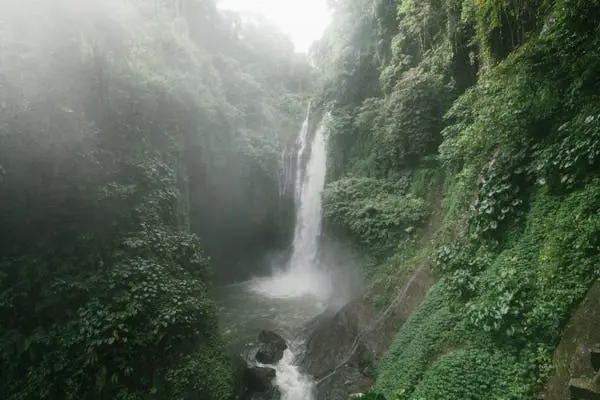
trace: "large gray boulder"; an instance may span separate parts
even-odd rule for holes
[[[419,305],[435,282],[435,278],[427,266],[423,266],[415,271],[407,271],[400,281],[405,281],[397,289],[388,306],[382,310],[377,310],[366,300],[358,300],[349,303],[339,310],[328,312],[318,317],[307,326],[307,336],[306,351],[301,362],[303,370],[314,377],[317,385],[316,400],[347,399],[352,393],[363,392],[372,387],[374,376],[374,367],[388,348],[399,329]]]
[[[275,364],[283,358],[283,353],[288,347],[285,341],[281,336],[274,332],[266,330],[264,330],[259,333],[258,338],[260,345],[255,357],[256,361],[263,364]]]

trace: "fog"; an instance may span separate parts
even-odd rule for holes
[[[220,337],[214,292],[227,285],[270,273],[273,266],[264,260],[291,253],[298,207],[292,190],[281,192],[283,171],[297,161],[291,157],[317,78],[305,55],[295,53],[292,41],[265,19],[248,20],[232,11],[219,11],[214,0],[145,1],[5,0],[0,3],[0,265],[0,316],[4,322],[0,366],[0,398],[147,398],[149,391],[158,399],[193,397],[212,399],[229,398],[228,357]],[[303,322],[323,309],[316,298],[310,304],[291,302],[287,318]],[[266,304],[265,297],[253,298],[267,317],[284,303]],[[319,206],[324,174],[324,147],[320,148],[320,186],[313,197]],[[248,304],[233,293],[231,311]],[[279,257],[281,270],[288,266],[288,256]]]
[[[220,13],[211,0],[183,0],[175,2],[118,1],[9,1],[0,4],[0,82],[3,117],[2,143],[4,151],[0,163],[8,173],[19,168],[32,168],[44,158],[56,169],[61,160],[73,167],[74,156],[87,165],[61,173],[62,183],[70,183],[67,173],[86,170],[100,181],[134,181],[131,171],[118,171],[120,163],[142,164],[145,153],[160,158],[173,168],[175,159],[179,159],[177,186],[185,195],[183,218],[204,241],[205,252],[228,269],[245,256],[254,256],[273,246],[283,248],[289,239],[293,216],[288,201],[277,196],[277,174],[281,166],[280,153],[293,141],[303,116],[313,72],[303,57],[295,54],[291,42],[268,22],[247,24],[234,13]],[[31,156],[32,166],[18,162]]]

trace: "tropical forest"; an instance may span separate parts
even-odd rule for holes
[[[0,400],[600,400],[600,0],[321,0],[329,14],[328,24],[308,49],[299,50],[292,39],[269,15],[224,7],[221,0],[0,0]],[[297,16],[300,27],[316,23]]]

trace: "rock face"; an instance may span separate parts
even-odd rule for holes
[[[272,368],[260,367],[250,367],[245,370],[244,379],[245,385],[248,391],[253,392],[266,392],[270,390],[272,386],[272,382],[276,375],[276,371]]]
[[[584,386],[580,377],[591,377],[597,373],[598,364],[596,352],[597,346],[600,341],[600,281],[597,281],[588,292],[586,296],[572,316],[562,335],[562,339],[555,351],[553,357],[554,372],[549,381],[543,397],[547,400],[568,400],[582,394]],[[570,389],[574,389],[574,393],[570,393]]]
[[[355,340],[360,333],[369,326],[375,315],[375,311],[368,306],[358,301],[349,304],[335,314],[325,314],[313,323],[314,329],[307,344],[306,353],[302,364],[305,371],[318,379],[322,378],[344,362],[355,344]],[[354,353],[361,353],[364,348],[363,343],[357,343],[359,348]],[[355,355],[352,359],[357,359]]]
[[[274,379],[276,376],[276,371],[272,368],[249,366],[242,356],[239,355],[232,358],[232,364],[234,367],[236,385],[237,389],[235,398],[239,400],[278,400],[282,397],[279,391],[274,385]]]
[[[398,288],[396,295],[387,309],[379,312],[362,300],[350,303],[337,312],[323,315],[309,325],[309,337],[305,355],[301,364],[304,370],[315,377],[317,384],[317,400],[328,400],[347,399],[351,393],[363,392],[370,388],[373,383],[374,363],[379,360],[391,343],[398,330],[422,301],[435,282],[435,279],[426,265],[413,272],[407,273],[403,280],[403,286]]]
[[[600,400],[600,385],[585,379],[572,379],[569,383],[569,388],[571,395],[571,400]]]
[[[261,345],[255,357],[258,362],[264,364],[274,364],[283,358],[283,353],[288,347],[284,339],[276,333],[271,331],[264,330],[259,333],[258,339]]]

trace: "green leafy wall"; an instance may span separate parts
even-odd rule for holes
[[[422,399],[492,398],[511,399],[533,398],[543,387],[549,372],[550,356],[571,313],[600,275],[600,198],[598,174],[600,165],[599,32],[600,2],[562,0],[532,2],[349,0],[336,3],[334,23],[314,53],[324,76],[320,96],[333,115],[330,137],[328,183],[325,199],[325,215],[329,229],[354,237],[354,244],[372,258],[364,268],[370,287],[366,296],[380,308],[386,305],[396,286],[394,278],[424,263],[434,269],[440,279],[419,309],[403,327],[377,369],[373,398]],[[421,203],[417,215],[407,199]],[[380,74],[364,73],[366,65]]]

